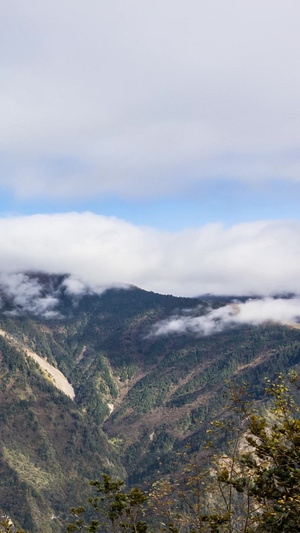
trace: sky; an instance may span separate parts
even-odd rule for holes
[[[195,296],[203,293],[270,295],[286,292],[300,293],[300,108],[300,5],[298,0],[209,0],[153,0],[147,3],[136,0],[1,0],[0,9],[0,271],[8,273],[40,269],[51,272],[69,272],[74,278],[92,287],[133,284],[148,290],[185,296]]]

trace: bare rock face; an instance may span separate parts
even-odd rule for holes
[[[55,387],[66,395],[74,401],[75,395],[74,388],[63,374],[63,373],[37,354],[28,348],[22,343],[13,338],[13,337],[4,331],[0,329],[0,335],[6,339],[9,343],[21,350],[25,352],[26,355],[30,357],[35,361],[36,361],[43,371],[43,375],[53,383]]]

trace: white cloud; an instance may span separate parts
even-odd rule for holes
[[[0,33],[1,37],[0,123],[1,169],[0,185],[9,186],[20,196],[66,197],[112,193],[130,197],[169,194],[192,189],[200,181],[214,177],[253,181],[279,178],[299,181],[300,172],[300,71],[296,67],[300,60],[299,31],[300,4],[295,0],[248,0],[242,1],[166,0],[147,3],[136,0],[102,2],[77,0],[28,0],[3,0],[1,7]]]
[[[14,315],[26,311],[32,314],[49,318],[60,316],[56,308],[59,302],[57,295],[45,294],[39,281],[35,278],[31,279],[27,275],[20,273],[0,273],[0,290],[4,292],[2,293],[11,300],[13,307],[12,311],[7,312]]]
[[[62,284],[65,289],[66,294],[73,296],[82,296],[89,293],[88,287],[82,282],[82,281],[77,278],[71,276],[65,279]]]
[[[201,316],[175,316],[169,319],[164,320],[154,325],[149,336],[161,336],[179,334],[189,334],[199,336],[206,336],[243,325],[260,325],[267,322],[271,322],[285,324],[299,321],[300,317],[300,297],[297,297],[289,299],[277,298],[268,298],[248,300],[244,303],[229,304],[223,307],[213,310]]]
[[[198,228],[173,233],[134,225],[120,219],[92,214],[67,213],[51,215],[38,215],[0,219],[0,272],[15,272],[35,270],[53,273],[69,273],[73,276],[67,287],[72,293],[80,292],[85,285],[91,290],[101,291],[107,286],[134,284],[146,289],[158,292],[190,296],[208,293],[219,294],[270,295],[287,291],[300,294],[300,223],[291,221],[261,222],[241,224],[226,228],[219,224],[211,224]]]

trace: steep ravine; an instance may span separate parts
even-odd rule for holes
[[[16,347],[24,351],[26,354],[28,356],[35,360],[43,370],[45,374],[45,378],[51,380],[55,387],[65,394],[73,400],[74,400],[75,396],[74,388],[60,370],[59,370],[50,364],[44,359],[34,352],[28,348],[23,344],[15,339],[5,331],[0,329],[0,335],[4,337],[7,341]]]

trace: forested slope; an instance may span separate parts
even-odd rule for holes
[[[74,402],[57,389],[34,362],[7,340],[0,337],[0,415],[1,449],[0,506],[25,528],[36,532],[47,516],[47,531],[58,530],[70,506],[79,500],[87,479],[97,478],[102,471],[120,476],[130,485],[156,480],[158,470],[167,473],[174,461],[174,454],[190,442],[194,449],[200,446],[208,424],[214,417],[224,417],[225,402],[223,394],[225,380],[249,381],[251,391],[259,403],[263,400],[264,378],[296,368],[300,361],[300,330],[278,325],[244,326],[205,336],[179,334],[156,336],[151,334],[153,324],[192,308],[194,313],[205,314],[212,304],[215,308],[225,304],[221,302],[206,303],[198,299],[178,298],[150,293],[134,287],[127,289],[111,289],[99,295],[87,294],[75,298],[62,288],[63,276],[49,277],[42,276],[46,296],[50,289],[59,293],[59,309],[56,315],[48,318],[13,308],[13,303],[2,295],[3,305],[0,317],[0,327],[22,345],[35,352],[61,371],[75,388]]]

